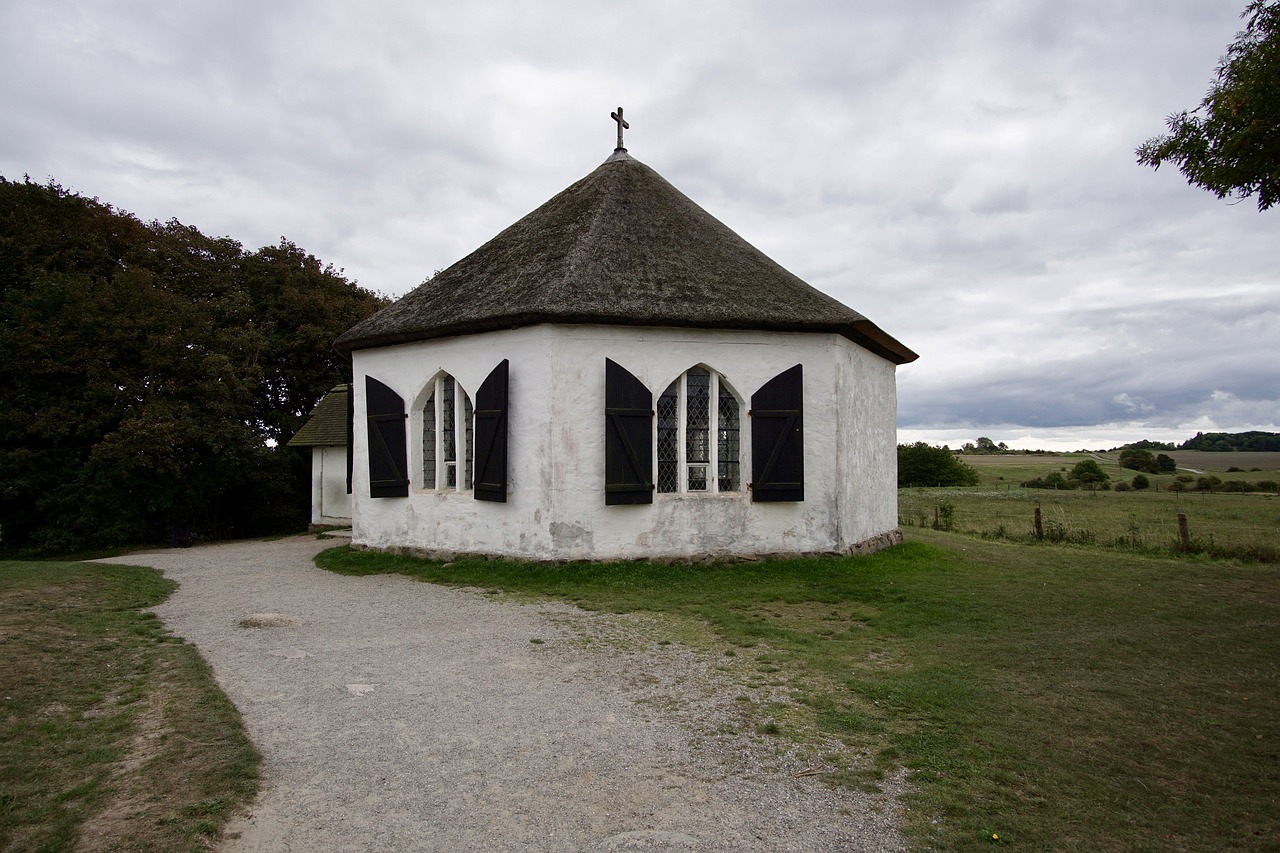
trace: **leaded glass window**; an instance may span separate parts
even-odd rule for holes
[[[740,487],[740,413],[738,401],[724,385],[719,384],[717,445],[718,473],[718,485],[720,491],[738,491]]]
[[[472,488],[473,440],[473,403],[451,375],[443,374],[434,380],[422,413],[423,435],[423,488],[449,490]]]
[[[423,482],[425,488],[435,488],[436,480],[436,448],[437,426],[436,395],[433,384],[433,391],[424,405],[423,414]]]
[[[444,379],[441,409],[441,438],[445,477],[444,488],[456,488],[457,484],[456,460],[457,462],[456,428],[455,384],[450,376]]]
[[[657,405],[657,491],[666,493],[679,491],[679,391],[680,379],[671,384],[659,399]]]
[[[688,491],[706,491],[708,487],[708,466],[710,459],[710,374],[705,368],[693,368],[686,373],[686,423],[685,440],[687,475],[686,483]]]
[[[472,402],[464,393],[462,397],[463,407],[463,422],[465,426],[464,480],[463,489],[472,489],[472,484],[474,420],[474,412]]]
[[[694,367],[673,382],[657,401],[656,457],[657,461],[656,490],[661,493],[692,492],[727,492],[740,490],[740,404],[718,374],[703,367]]]

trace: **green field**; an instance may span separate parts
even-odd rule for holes
[[[1120,452],[1102,453],[988,453],[961,453],[960,459],[977,469],[984,485],[991,484],[1019,483],[1055,471],[1068,469],[1083,459],[1095,459],[1113,480],[1120,476],[1131,479],[1135,472],[1120,468]],[[1169,456],[1178,464],[1178,474],[1214,474],[1223,479],[1241,479],[1245,480],[1276,479],[1280,474],[1280,452],[1215,453],[1200,451],[1151,451]],[[1148,474],[1169,483],[1173,474]],[[1228,473],[1234,466],[1240,473]]]
[[[590,609],[661,614],[652,644],[683,643],[710,655],[746,684],[765,683],[792,689],[795,703],[757,708],[760,720],[743,722],[742,736],[821,745],[812,760],[829,784],[864,786],[900,765],[912,769],[904,819],[914,849],[966,851],[997,844],[1028,850],[1151,851],[1276,851],[1280,817],[1280,566],[1196,558],[1176,559],[1098,549],[985,540],[909,527],[906,544],[868,557],[782,560],[714,566],[635,563],[548,565],[476,559],[443,563],[342,548],[321,553],[318,565],[347,574],[401,573],[433,582],[557,597]]]
[[[962,460],[979,471],[981,486],[956,488],[905,488],[899,490],[899,518],[901,526],[936,528],[991,538],[1019,540],[1034,537],[1035,508],[1040,507],[1042,536],[1044,540],[1152,551],[1180,551],[1179,514],[1186,515],[1191,552],[1280,562],[1280,497],[1273,492],[1224,493],[1219,491],[1170,491],[1176,477],[1193,478],[1185,487],[1192,490],[1202,475],[1180,468],[1176,475],[1145,475],[1152,485],[1146,490],[1114,491],[1024,489],[1020,483],[1057,471],[1065,473],[1081,459],[1094,458],[1113,483],[1130,482],[1137,472],[1118,467],[1115,454],[1011,455],[964,455]],[[1280,471],[1263,466],[1280,464],[1280,453],[1215,453],[1176,451],[1169,454],[1193,470],[1226,481],[1237,478],[1252,483],[1280,480]]]
[[[1082,459],[1094,458],[1112,479],[1131,479],[1136,472],[1120,468],[1118,452],[1092,454],[1081,453],[1065,454],[963,454],[959,458],[979,472],[982,484],[1008,487],[1056,471],[1066,472]],[[1242,480],[1251,482],[1280,479],[1280,452],[1241,452],[1157,451],[1174,458],[1179,470],[1173,475],[1146,474],[1155,488],[1164,488],[1178,476],[1210,474],[1225,480]],[[1238,471],[1228,471],[1232,468],[1242,469]]]

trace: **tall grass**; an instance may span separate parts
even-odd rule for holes
[[[934,528],[935,511],[940,507],[950,514],[950,525],[937,525],[948,530],[984,537],[1023,540],[1033,538],[1035,509],[1041,508],[1042,536],[1049,541],[1108,546],[1134,550],[1172,553],[1181,552],[1178,514],[1186,515],[1192,552],[1280,563],[1280,499],[1275,496],[1141,491],[1117,492],[1063,491],[988,487],[957,489],[903,489],[899,491],[899,520],[905,526]]]

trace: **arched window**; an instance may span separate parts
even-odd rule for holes
[[[656,490],[660,493],[691,492],[735,492],[741,490],[741,405],[719,374],[702,367],[694,367],[675,380],[657,400],[657,467]]]
[[[423,409],[423,487],[427,489],[454,490],[468,490],[472,488],[473,422],[473,407],[470,399],[450,374],[440,374],[435,379]]]

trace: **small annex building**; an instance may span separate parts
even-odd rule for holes
[[[352,360],[354,420],[352,486],[353,544],[376,548],[498,555],[541,560],[722,557],[736,555],[867,552],[901,540],[897,517],[895,368],[917,356],[865,317],[800,280],[730,230],[624,149],[620,145],[603,164],[461,260],[342,335],[335,346]]]
[[[313,409],[304,425],[288,442],[287,446],[311,448],[311,485],[310,522],[312,526],[350,525],[352,516],[350,486],[349,450],[351,415],[350,384],[341,384],[331,389]]]

